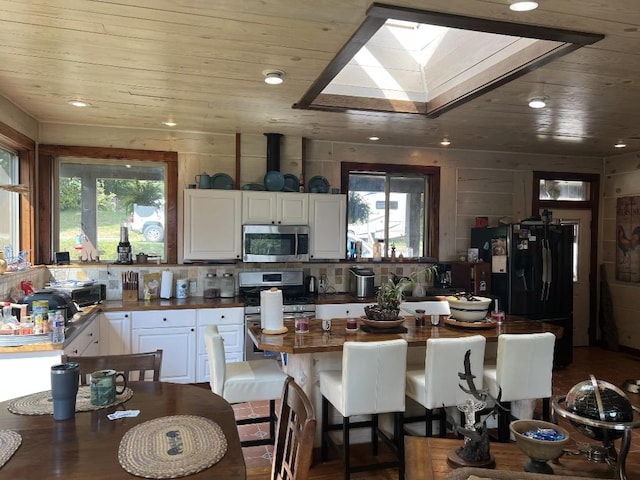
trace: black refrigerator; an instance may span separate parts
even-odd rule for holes
[[[471,248],[478,248],[478,257],[484,261],[491,263],[491,294],[499,299],[500,308],[509,314],[556,324],[564,328],[562,338],[557,340],[554,358],[554,366],[560,368],[569,365],[572,361],[573,335],[573,255],[574,231],[572,225],[558,225],[534,221],[530,223],[503,225],[497,227],[471,228]]]

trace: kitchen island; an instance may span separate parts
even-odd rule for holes
[[[341,370],[342,352],[345,341],[358,341],[362,342],[388,340],[401,338],[407,341],[409,346],[408,361],[414,368],[420,368],[420,360],[424,366],[424,354],[426,342],[429,338],[452,338],[475,335],[483,335],[487,340],[487,345],[496,345],[499,334],[508,333],[520,334],[550,332],[558,338],[562,336],[563,327],[513,316],[507,316],[504,323],[497,325],[491,325],[487,328],[460,328],[446,325],[441,322],[439,326],[416,327],[414,317],[406,317],[403,326],[407,329],[406,333],[368,333],[360,329],[355,332],[346,332],[346,318],[333,318],[331,332],[323,332],[320,320],[310,321],[309,333],[295,334],[293,322],[284,321],[284,325],[289,329],[286,333],[278,335],[263,334],[259,325],[248,326],[249,337],[259,349],[279,352],[286,355],[283,367],[286,373],[294,377],[297,383],[301,385],[313,403],[318,424],[321,422],[321,398],[319,386],[319,372],[329,370]],[[319,428],[316,434],[315,445],[320,444]],[[407,410],[417,407],[408,403]],[[368,437],[362,436],[363,441]]]

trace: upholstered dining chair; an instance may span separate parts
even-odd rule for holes
[[[469,360],[474,383],[478,390],[482,389],[483,371],[486,337],[479,335],[456,338],[429,338],[426,343],[425,362],[424,369],[411,369],[406,372],[406,395],[421,405],[426,408],[425,416],[405,418],[405,424],[425,419],[425,436],[433,436],[433,420],[439,420],[439,435],[444,438],[447,434],[446,413],[446,407],[455,407],[465,394],[460,387],[461,384],[468,389],[466,381],[460,379],[458,374],[464,371],[465,352],[470,351]]]
[[[500,394],[500,403],[504,408],[498,409],[498,440],[505,443],[510,439],[509,424],[513,418],[512,411],[513,403],[517,401],[527,402],[528,407],[524,408],[518,416],[523,419],[532,418],[533,410],[533,402],[537,399],[542,399],[543,409],[543,419],[549,421],[550,413],[549,402],[552,392],[552,375],[555,340],[555,335],[549,332],[528,334],[501,334],[498,338],[498,345],[495,365],[485,365],[484,370],[484,386],[495,399]]]
[[[274,444],[277,418],[275,410],[275,401],[281,398],[285,381],[287,377],[275,359],[269,359],[226,363],[223,339],[215,325],[209,325],[204,328],[204,338],[210,369],[210,384],[212,392],[221,396],[230,403],[241,403],[255,401],[269,401],[269,415],[255,418],[237,419],[236,425],[256,424],[268,422],[270,434],[268,438],[241,441],[242,447],[270,444]]]
[[[405,406],[405,382],[407,347],[407,342],[402,339],[382,341],[362,342],[344,342],[341,371],[323,371],[319,373],[320,391],[322,396],[321,447],[322,462],[327,460],[329,444],[337,451],[344,463],[344,479],[348,480],[351,473],[375,469],[381,469],[399,466],[399,479],[404,479],[404,437],[402,429]],[[383,462],[352,466],[350,451],[350,428],[369,427],[371,431],[372,455],[378,456],[378,438],[382,439],[394,452],[398,457],[397,461]],[[378,427],[378,414],[394,413],[394,437],[390,437]],[[342,424],[329,424],[329,403],[342,415]],[[328,434],[333,430],[343,430],[342,449]],[[371,415],[371,420],[350,422],[350,417],[358,415]]]
[[[278,425],[276,431],[276,438],[273,456],[271,480],[307,480],[311,464],[316,426],[315,412],[312,404],[302,388],[296,383],[291,376],[285,380],[278,417]]]
[[[133,381],[141,381],[150,380],[159,382],[163,354],[163,350],[159,349],[153,352],[149,352],[129,354],[90,356],[74,356],[62,355],[62,362],[77,362],[80,367],[80,379],[81,385],[90,385],[90,374],[98,370],[109,369],[113,369],[120,373],[124,373],[127,379]]]

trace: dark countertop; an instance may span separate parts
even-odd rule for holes
[[[141,300],[133,302],[124,302],[121,300],[107,300],[98,305],[101,310],[106,312],[115,311],[137,311],[167,309],[183,309],[206,308],[220,308],[245,307],[240,297],[207,299],[203,297],[191,297],[184,299],[179,299],[175,298],[169,299]]]
[[[354,296],[348,293],[339,293],[337,294],[321,294],[316,297],[316,305],[329,304],[360,303],[371,304],[376,303],[376,296],[363,298]],[[405,297],[405,302],[432,301],[441,300],[441,297],[435,296],[430,296],[418,297],[409,296]]]

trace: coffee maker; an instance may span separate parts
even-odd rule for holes
[[[437,272],[434,278],[434,288],[445,289],[451,288],[452,284],[451,277],[451,264],[439,263],[437,265]]]

